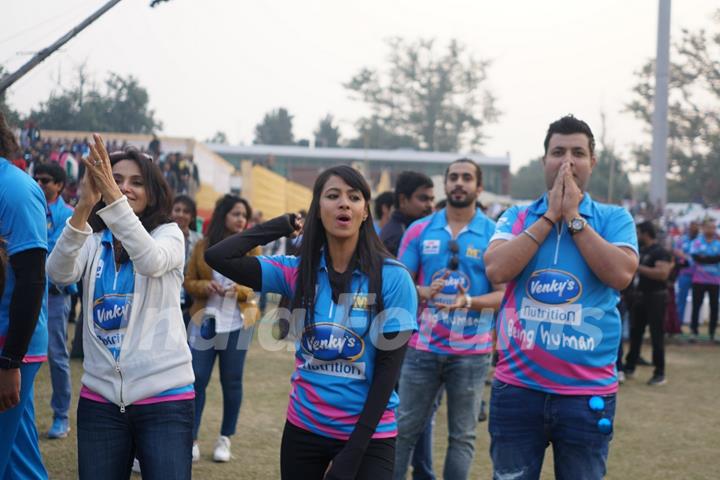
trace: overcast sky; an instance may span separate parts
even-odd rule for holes
[[[409,40],[433,36],[443,43],[454,37],[466,44],[477,57],[492,60],[488,85],[497,98],[503,117],[488,129],[489,138],[482,150],[489,155],[511,155],[513,170],[542,154],[542,138],[549,122],[569,112],[588,121],[599,138],[601,111],[607,114],[607,137],[623,152],[634,143],[650,141],[641,124],[622,110],[631,97],[635,70],[655,54],[658,0],[516,0],[494,1],[367,0],[359,1],[317,0],[240,1],[236,0],[173,0],[151,9],[148,0],[124,0],[11,88],[8,101],[25,114],[56,88],[58,79],[68,85],[78,65],[85,62],[98,81],[109,71],[137,76],[150,93],[151,106],[164,124],[163,134],[204,139],[222,129],[233,143],[252,143],[254,127],[269,109],[285,106],[294,117],[295,138],[310,138],[320,118],[331,112],[339,122],[345,138],[353,135],[353,121],[366,111],[361,105],[350,100],[342,84],[363,66],[382,66],[388,53],[384,40],[395,35]],[[0,35],[0,63],[12,71],[24,63],[32,52],[44,48],[105,2],[101,0],[2,0],[3,31]],[[672,7],[672,35],[678,41],[682,28],[712,27],[712,13],[719,7],[716,0],[674,0]]]

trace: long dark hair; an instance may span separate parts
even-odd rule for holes
[[[327,244],[327,236],[320,217],[320,200],[324,186],[331,176],[337,176],[354,189],[360,191],[368,207],[371,199],[370,188],[362,175],[350,166],[341,165],[327,168],[315,181],[311,204],[305,221],[299,255],[300,259],[295,291],[292,302],[292,309],[306,309],[305,324],[314,311],[315,301],[315,289],[317,281],[317,271],[324,248]],[[393,258],[375,232],[371,209],[367,208],[367,219],[360,226],[358,241],[354,255],[357,260],[357,268],[368,277],[368,294],[375,294],[374,310],[376,315],[384,309],[382,294],[382,268],[386,260]]]
[[[136,147],[128,146],[124,150],[109,153],[111,166],[123,160],[133,160],[139,167],[147,197],[147,205],[145,209],[139,216],[140,221],[147,232],[151,232],[160,225],[171,222],[170,215],[172,207],[172,192],[161,172],[150,156],[140,152]],[[88,222],[95,233],[104,230],[108,227],[96,212],[106,206],[105,202],[101,199],[93,209]],[[123,248],[119,256],[119,262],[125,262],[129,257]]]
[[[197,209],[195,201],[189,196],[184,194],[180,194],[175,196],[172,204],[174,208],[174,206],[179,203],[184,204],[190,212],[191,218],[189,226],[189,229],[193,231],[197,231]]]
[[[9,160],[13,160],[20,150],[16,137],[7,122],[2,112],[0,110],[0,157],[3,157]]]
[[[233,209],[235,205],[239,203],[243,204],[246,210],[246,222],[252,217],[252,210],[248,201],[241,197],[234,195],[226,194],[217,201],[207,231],[207,248],[219,242],[228,236],[228,233],[225,224],[226,215]]]

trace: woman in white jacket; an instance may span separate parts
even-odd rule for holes
[[[48,261],[47,270],[53,282],[60,286],[84,281],[84,372],[77,415],[79,475],[81,479],[125,479],[129,477],[134,455],[138,457],[144,479],[189,479],[191,475],[191,456],[194,407],[193,372],[180,306],[180,291],[183,279],[184,237],[178,226],[170,220],[172,194],[159,169],[149,157],[132,148],[108,154],[101,138],[94,134],[95,143],[85,163],[86,169],[79,201]]]

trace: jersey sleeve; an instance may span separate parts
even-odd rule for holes
[[[400,262],[414,275],[418,272],[420,267],[421,253],[420,247],[422,234],[427,223],[413,223],[406,231],[402,237],[397,257]]]
[[[494,233],[491,238],[490,242],[497,240],[511,240],[516,237],[517,233],[514,233],[514,226],[518,219],[519,210],[517,206],[512,206],[498,219],[495,225]]]
[[[632,217],[626,209],[619,207],[615,207],[611,212],[605,224],[605,228],[601,235],[607,242],[620,247],[626,247],[631,249],[638,255],[638,246],[636,228]]]
[[[382,318],[382,332],[387,333],[411,330],[417,330],[417,322],[416,317],[418,305],[417,292],[413,281],[408,271],[400,265],[389,265],[384,267],[383,292],[383,302],[384,310],[381,314]]]
[[[299,259],[293,256],[279,255],[273,256],[257,256],[262,272],[262,293],[277,293],[289,298],[292,297],[297,277],[299,263]]]
[[[32,186],[29,197],[24,183],[19,183],[23,190],[14,187],[18,184],[9,181],[7,192],[7,198],[0,198],[0,235],[6,240],[6,251],[9,256],[29,249],[40,248],[48,250],[47,236],[46,205],[44,195],[37,185]],[[24,201],[16,201],[24,198]]]

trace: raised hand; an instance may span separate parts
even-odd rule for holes
[[[462,285],[458,285],[458,291],[454,300],[452,304],[443,304],[438,306],[441,310],[445,310],[452,311],[458,309],[467,308],[466,293],[466,289]]]
[[[93,134],[94,144],[89,145],[90,153],[83,161],[96,187],[106,204],[112,203],[122,196],[122,194],[113,177],[112,168],[107,150],[101,137],[97,134]]]
[[[546,214],[553,222],[557,223],[562,217],[562,207],[564,184],[564,174],[565,164],[563,164],[558,171],[551,189],[548,193],[548,209]]]
[[[449,275],[449,270],[446,270],[442,276],[436,279],[428,286],[418,286],[417,289],[421,300],[428,301],[432,300],[445,286],[445,281]]]
[[[583,196],[582,192],[575,181],[569,164],[566,164],[560,169],[565,168],[563,175],[563,185],[564,185],[562,201],[562,215],[566,222],[579,215],[578,208]]]
[[[84,175],[82,179],[78,191],[79,191],[78,206],[85,206],[90,208],[94,207],[101,198],[101,194],[97,188],[90,170],[86,168]]]

